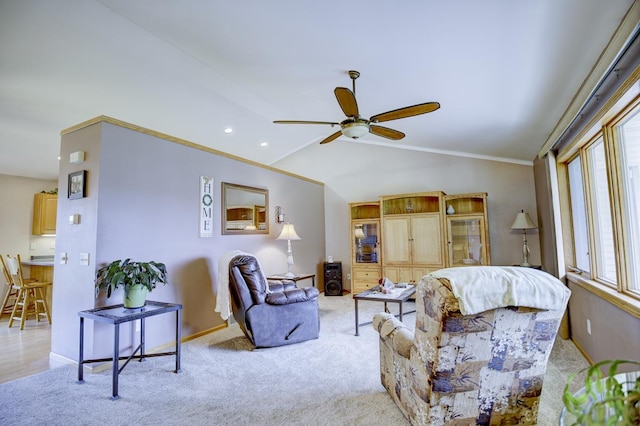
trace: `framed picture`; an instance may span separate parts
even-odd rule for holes
[[[68,199],[77,199],[85,197],[86,181],[86,170],[82,170],[68,174]]]

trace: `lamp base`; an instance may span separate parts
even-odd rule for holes
[[[531,265],[531,264],[527,262],[524,262],[522,263],[518,266],[525,267],[530,267]]]
[[[284,274],[284,277],[291,279],[297,277],[295,276],[297,275],[292,272],[288,272]]]

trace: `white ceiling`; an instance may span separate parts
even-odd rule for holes
[[[360,70],[356,95],[362,116],[368,116],[421,102],[438,101],[442,108],[430,114],[383,123],[408,135],[396,142],[370,135],[355,142],[341,138],[332,143],[386,143],[403,148],[493,157],[527,163],[533,160],[615,31],[634,0],[504,0],[396,1],[210,0],[0,0],[0,174],[56,179],[61,130],[97,116],[106,115],[269,165],[337,131],[328,126],[272,124],[278,119],[340,121],[345,118],[332,92],[336,86],[351,87],[348,69]],[[230,136],[222,132],[227,125],[235,129]]]

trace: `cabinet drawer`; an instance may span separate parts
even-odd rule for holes
[[[354,283],[352,290],[352,294],[357,294],[363,292],[372,288],[378,285],[377,281],[373,282],[360,282]]]
[[[371,280],[375,280],[376,282],[379,280],[381,271],[377,270],[360,270],[354,269],[353,274],[354,279],[360,281]]]

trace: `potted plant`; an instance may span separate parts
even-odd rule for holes
[[[116,260],[98,270],[96,274],[95,288],[97,298],[101,290],[106,290],[108,298],[111,296],[112,292],[120,286],[124,287],[124,297],[123,302],[125,308],[139,308],[145,306],[147,292],[152,291],[158,283],[167,284],[167,272],[165,264],[152,261],[148,262],[134,262],[129,259],[124,260]]]
[[[640,425],[640,373],[618,373],[618,366],[623,365],[632,365],[637,369],[640,365],[639,361],[619,360],[604,360],[569,376],[563,392],[563,401],[566,413],[563,413],[563,421],[567,417],[574,416],[570,421],[564,421],[560,424],[575,425]],[[585,387],[575,394],[568,390],[576,375],[586,373]],[[608,366],[608,376],[604,377],[601,368]]]

